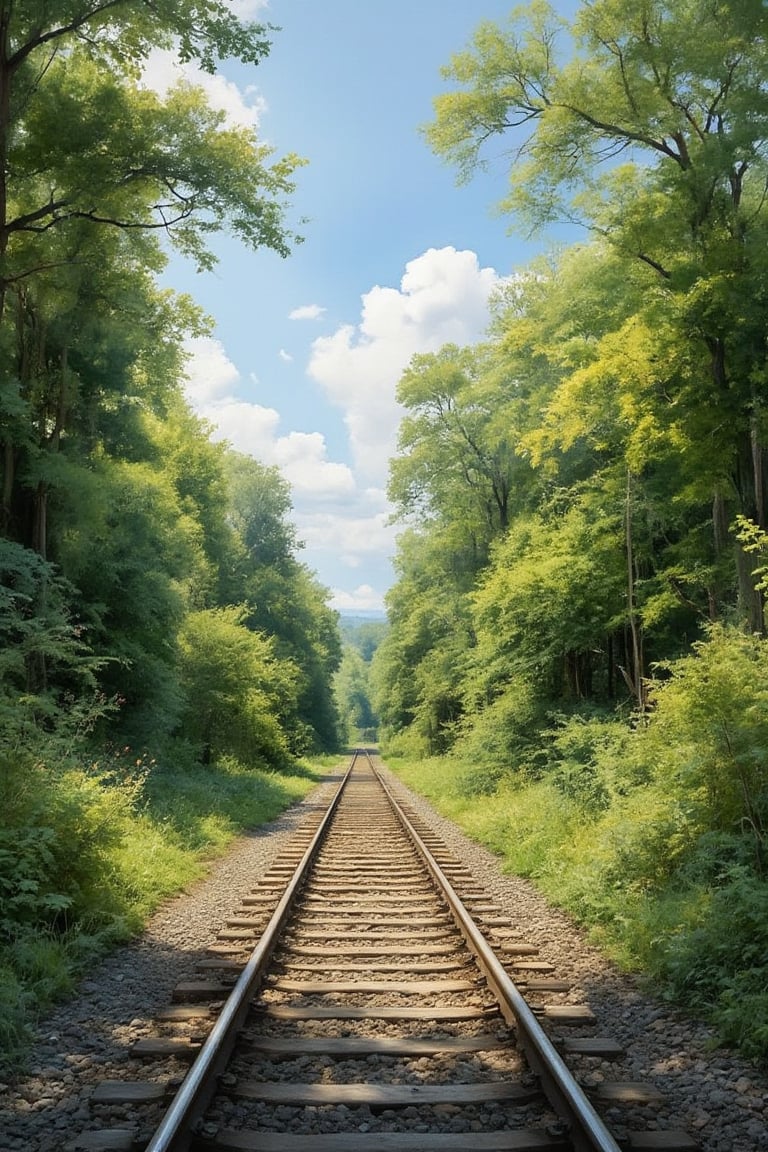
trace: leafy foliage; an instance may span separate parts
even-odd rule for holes
[[[689,655],[668,663],[652,686],[653,710],[631,727],[618,716],[561,714],[540,727],[541,748],[536,779],[517,770],[493,773],[493,751],[477,766],[481,746],[473,745],[470,756],[399,767],[398,772],[503,857],[509,869],[534,878],[547,895],[591,928],[596,937],[627,967],[644,969],[670,999],[713,1021],[724,1041],[734,1043],[751,1056],[766,1058],[765,973],[765,849],[763,824],[767,794],[765,768],[768,737],[764,730],[765,641],[719,626]]]
[[[185,736],[201,749],[206,760],[229,754],[245,762],[284,763],[288,752],[286,736],[280,722],[282,712],[290,701],[297,673],[286,661],[276,661],[273,640],[241,626],[247,611],[243,608],[222,608],[188,613],[179,637],[181,684],[188,704],[181,720]]]
[[[353,743],[366,742],[375,739],[375,731],[377,727],[377,718],[370,699],[369,666],[357,649],[349,645],[343,651],[341,663],[335,677],[335,691],[340,715],[345,718],[347,730]]]
[[[509,190],[500,209],[532,230],[568,219],[584,225],[587,241],[544,257],[511,277],[499,292],[487,340],[471,350],[447,347],[414,359],[399,383],[405,413],[389,488],[402,524],[395,586],[389,594],[390,627],[373,669],[386,753],[448,755],[437,765],[407,770],[517,869],[531,875],[586,923],[628,964],[644,964],[675,996],[706,1012],[750,1053],[766,1054],[764,964],[755,960],[747,928],[764,910],[766,874],[766,555],[768,536],[765,320],[767,200],[766,8],[759,3],[691,4],[684,0],[655,0],[628,6],[605,0],[582,4],[571,21],[537,0],[498,25],[485,21],[443,71],[448,84],[424,133],[435,152],[469,180],[492,152],[508,166]],[[717,916],[725,919],[733,939],[716,947]],[[725,910],[730,895],[743,913],[744,931]]]
[[[255,65],[269,51],[269,27],[241,22],[225,0],[19,0],[0,2],[0,607],[0,795],[5,820],[0,835],[0,996],[3,1050],[17,1060],[34,1009],[66,991],[77,971],[111,941],[135,930],[159,900],[201,872],[201,857],[219,849],[242,827],[271,817],[310,785],[306,771],[295,776],[294,757],[305,749],[335,747],[339,728],[330,679],[340,659],[340,642],[327,594],[298,560],[287,486],[276,472],[211,441],[209,428],[192,414],[183,396],[186,339],[209,332],[209,322],[189,299],[160,289],[155,280],[167,259],[160,237],[204,267],[212,265],[211,237],[225,229],[251,248],[268,247],[284,257],[299,239],[286,220],[298,157],[278,157],[248,128],[232,128],[195,85],[181,83],[161,96],[144,84],[141,69],[158,46],[211,71],[227,55]]]

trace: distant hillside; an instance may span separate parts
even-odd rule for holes
[[[387,618],[385,611],[376,609],[366,610],[345,610],[343,609],[338,612],[343,625],[351,625],[374,622],[385,622]]]
[[[366,663],[370,663],[374,653],[388,631],[389,626],[385,613],[371,611],[366,613],[340,613],[339,629],[344,647],[355,649]]]

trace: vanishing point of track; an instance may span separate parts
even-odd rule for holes
[[[617,1152],[621,1148],[694,1150],[697,1143],[681,1131],[624,1131],[620,1144],[598,1114],[601,1106],[654,1101],[654,1089],[639,1083],[606,1082],[595,1099],[586,1097],[567,1067],[568,1055],[609,1059],[622,1055],[619,1045],[591,1034],[595,1021],[587,1006],[545,1002],[567,988],[513,929],[466,869],[393,795],[366,752],[357,752],[326,812],[301,832],[244,901],[241,914],[230,919],[203,966],[204,978],[177,986],[173,1003],[158,1017],[162,1027],[188,1029],[188,1036],[160,1035],[134,1045],[135,1057],[193,1060],[180,1085],[152,1081],[105,1081],[94,1091],[93,1103],[130,1105],[138,1118],[130,1127],[84,1133],[66,1145],[71,1150],[142,1152],[493,1152]],[[160,1124],[149,1134],[141,1121],[141,1107],[172,1097]],[[557,1037],[566,1028],[577,1032],[570,1040]]]

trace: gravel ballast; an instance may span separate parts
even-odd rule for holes
[[[157,1033],[152,1012],[169,1004],[175,983],[196,978],[195,966],[240,902],[288,843],[296,829],[330,795],[340,775],[331,772],[308,797],[274,821],[238,841],[201,882],[156,911],[141,938],[111,954],[82,981],[75,996],[40,1024],[27,1075],[14,1083],[0,1086],[0,1151],[9,1152],[58,1152],[78,1133],[106,1123],[88,1105],[93,1086],[104,1079],[180,1077],[185,1067],[169,1059],[148,1070],[129,1058],[129,1048],[137,1039]],[[561,911],[551,908],[530,883],[502,873],[497,859],[436,813],[427,802],[397,785],[421,819],[433,828],[470,869],[525,940],[539,946],[541,959],[555,964],[557,976],[572,982],[564,1003],[588,1002],[598,1018],[598,1034],[621,1041],[629,1054],[619,1066],[589,1059],[573,1065],[586,1087],[597,1086],[603,1078],[651,1082],[664,1092],[665,1103],[649,1115],[647,1107],[637,1112],[635,1125],[683,1128],[694,1134],[705,1152],[768,1152],[768,1077],[763,1070],[714,1045],[712,1031],[704,1025],[683,1018],[641,990],[638,981],[615,970]],[[632,1124],[632,1113],[623,1108],[614,1118]],[[120,1124],[119,1109],[112,1110],[109,1126]]]

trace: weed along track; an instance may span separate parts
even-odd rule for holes
[[[696,1142],[682,1131],[657,1131],[629,1124],[620,1109],[651,1111],[659,1093],[650,1085],[606,1079],[588,1098],[568,1068],[621,1057],[620,1046],[596,1034],[596,1022],[587,1005],[569,1003],[568,987],[505,918],[463,865],[396,800],[366,752],[356,753],[328,810],[300,832],[230,920],[194,980],[177,985],[172,1003],[158,1015],[157,1034],[134,1045],[132,1055],[144,1062],[144,1076],[131,1081],[103,1081],[92,1094],[92,1108],[106,1120],[119,1114],[123,1123],[71,1138],[67,1150],[309,1152],[491,1152],[539,1150],[696,1149]],[[613,1134],[600,1114],[609,1113]]]

